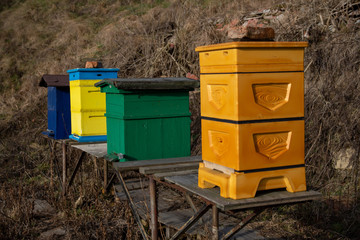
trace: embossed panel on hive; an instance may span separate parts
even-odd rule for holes
[[[253,87],[253,91],[255,102],[259,105],[269,110],[274,111],[279,108],[285,104],[289,101],[290,90],[291,88],[291,84],[287,83],[271,84],[273,83],[269,84],[254,84]]]
[[[226,95],[228,92],[228,85],[222,84],[210,84],[207,86],[208,94],[208,101],[218,110],[222,108],[226,103]]]
[[[275,133],[254,134],[254,142],[256,151],[261,154],[273,160],[277,158],[288,150],[290,145],[291,137],[291,132],[277,132]]]
[[[229,143],[230,135],[229,133],[217,131],[210,130],[208,131],[209,137],[209,143],[210,147],[215,154],[216,156],[220,157],[224,155],[229,149]]]

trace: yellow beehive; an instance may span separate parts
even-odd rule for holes
[[[76,69],[68,70],[70,82],[70,94],[71,116],[71,123],[72,133],[71,138],[81,142],[106,141],[106,119],[105,115],[106,109],[106,97],[105,93],[101,93],[99,88],[95,87],[94,84],[105,78],[116,78],[118,69],[85,68],[80,68]]]
[[[71,95],[70,93],[71,104],[72,132],[72,133],[81,136],[106,135],[106,119],[104,115],[106,111],[105,106],[105,93],[100,93],[100,89],[94,87],[94,84],[100,80],[79,80],[77,81],[70,81]]]
[[[277,73],[248,73],[240,74],[236,73],[228,74],[207,74],[201,75],[201,115],[205,117],[209,117],[239,121],[243,120],[270,119],[300,117],[304,116],[304,97],[303,76],[303,72],[281,72]]]
[[[204,163],[200,164],[199,173],[199,186],[203,188],[219,186],[221,190],[221,196],[237,199],[241,198],[254,197],[257,190],[263,190],[286,187],[288,191],[293,192],[306,190],[304,163],[304,97],[303,66],[305,42],[234,42],[200,47],[196,48],[200,55],[202,135],[202,152]]]

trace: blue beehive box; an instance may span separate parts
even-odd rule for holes
[[[41,80],[39,86],[47,87],[48,93],[48,97],[47,101],[48,107],[48,128],[43,134],[47,135],[55,139],[68,139],[71,132],[71,125],[70,102],[69,75],[44,75]]]

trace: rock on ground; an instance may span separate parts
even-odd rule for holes
[[[42,233],[40,235],[38,239],[41,240],[56,239],[57,237],[61,237],[65,235],[66,233],[65,229],[61,228],[63,227],[57,227],[59,228],[55,228]]]

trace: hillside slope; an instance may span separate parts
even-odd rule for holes
[[[87,59],[101,60],[104,66],[120,68],[119,77],[175,77],[184,76],[189,72],[199,76],[198,56],[194,50],[197,46],[227,41],[226,33],[220,29],[234,21],[241,24],[249,18],[261,19],[275,28],[277,41],[309,41],[309,46],[305,53],[306,151],[307,178],[310,188],[322,191],[327,199],[318,206],[310,205],[279,210],[279,215],[292,217],[291,229],[279,234],[284,237],[293,238],[311,237],[318,238],[355,237],[359,230],[359,190],[360,120],[359,115],[360,91],[360,5],[355,1],[316,0],[306,1],[283,1],[148,0],[99,0],[63,0],[8,0],[0,3],[0,100],[0,210],[10,206],[19,208],[12,220],[0,214],[0,237],[30,238],[39,231],[31,225],[32,216],[26,214],[26,208],[21,208],[23,201],[11,201],[38,191],[39,197],[45,197],[48,190],[41,181],[35,181],[39,175],[40,180],[49,176],[48,169],[40,166],[46,166],[49,152],[39,133],[46,128],[46,89],[37,87],[42,74],[64,74],[68,69],[82,67]],[[191,97],[193,154],[200,153],[199,94],[194,92]],[[338,160],[350,163],[346,170],[335,169]],[[28,224],[15,224],[16,230],[12,221],[21,221],[24,216]],[[287,224],[285,216],[274,228]],[[306,230],[294,231],[299,227]],[[22,189],[17,192],[12,189]],[[94,223],[97,230],[99,225]]]

